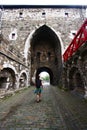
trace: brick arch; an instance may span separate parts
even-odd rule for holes
[[[51,69],[47,67],[40,67],[42,68],[38,68],[36,74],[36,79],[37,77],[40,73],[45,71],[46,72],[49,74],[50,78],[50,84],[53,84],[53,73]]]

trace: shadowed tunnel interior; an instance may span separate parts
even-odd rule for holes
[[[36,30],[36,31],[33,36],[32,42],[33,44],[33,48],[35,43],[35,46],[38,42],[39,40],[39,42],[41,41],[45,41],[48,42],[46,41],[50,42],[50,45],[54,48],[58,46],[58,44],[59,40],[57,36],[52,29],[51,30],[48,26],[44,25],[43,26]]]

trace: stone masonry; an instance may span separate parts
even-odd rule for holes
[[[63,79],[64,83],[62,81],[62,74],[65,73],[65,78],[68,74],[69,67],[64,70],[67,70],[67,74],[63,70],[64,65],[63,64],[63,60],[62,56],[67,46],[68,46],[78,30],[81,26],[83,22],[86,18],[86,8],[33,8],[23,8],[19,7],[15,8],[15,6],[12,8],[7,8],[3,6],[3,9],[1,9],[1,15],[0,24],[1,22],[0,31],[0,83],[0,89],[17,89],[21,87],[28,86],[33,83],[32,79],[39,74],[44,71],[48,72],[50,76],[50,83],[53,85],[60,85],[61,82],[65,88],[67,86],[72,86],[69,88],[72,89],[77,87],[69,85],[68,81],[68,75],[66,80],[63,75]],[[72,74],[70,77],[70,84],[72,81]],[[80,74],[78,72],[77,77],[80,77]],[[74,73],[72,69],[70,72],[71,75],[71,71]],[[86,81],[85,77],[84,78]],[[83,88],[85,87],[80,87]]]

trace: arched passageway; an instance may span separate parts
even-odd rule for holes
[[[19,80],[19,87],[26,87],[26,85],[27,77],[25,73],[22,73]]]
[[[31,84],[32,82],[32,78],[36,70],[37,74],[40,73],[38,72],[45,70],[41,68],[44,68],[45,65],[45,68],[49,68],[49,70],[47,69],[46,71],[50,74],[51,84],[56,85],[58,85],[61,79],[62,67],[62,59],[61,48],[61,44],[59,39],[55,32],[50,28],[48,26],[44,25],[42,26],[36,30],[32,36],[31,43],[30,42],[31,46],[30,48],[31,56]]]
[[[50,78],[50,84],[53,84],[53,73],[49,68],[45,67],[40,67],[42,68],[38,68],[36,74],[36,79],[37,77],[40,73],[45,71],[46,72],[49,74]]]
[[[0,89],[11,89],[15,88],[15,82],[16,78],[15,80],[15,74],[13,70],[9,68],[3,68],[5,69],[1,70],[0,75]]]

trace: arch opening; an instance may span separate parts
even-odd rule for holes
[[[58,37],[54,31],[52,29],[45,25],[42,26],[36,30],[34,34],[32,36],[31,43],[30,41],[31,47],[30,45],[31,59],[31,84],[32,82],[32,78],[34,74],[35,70],[38,70],[38,68],[44,68],[44,66],[48,68],[52,71],[52,74],[50,74],[50,78],[50,83],[54,85],[58,85],[60,80],[61,80],[62,64],[62,57],[61,48],[60,41]],[[52,75],[53,75],[55,76],[51,76]]]
[[[50,85],[50,76],[48,72],[44,71],[39,74],[42,81],[43,86],[47,86]]]
[[[52,71],[49,68],[46,67],[42,67],[37,69],[36,76],[35,78],[37,78],[38,75],[40,75],[40,76],[42,78],[43,76],[45,77],[45,80],[47,78],[47,81],[49,84],[53,84],[53,74]],[[42,75],[41,74],[42,74]],[[44,74],[44,75],[43,75]],[[46,76],[47,76],[47,77]],[[46,81],[46,80],[45,81]]]
[[[21,88],[22,87],[26,87],[26,83],[27,77],[25,73],[22,73],[19,80],[19,87]]]
[[[8,68],[3,68],[5,69],[1,70],[0,75],[0,89],[14,89],[15,87],[15,80],[16,80],[14,71],[12,69]]]

